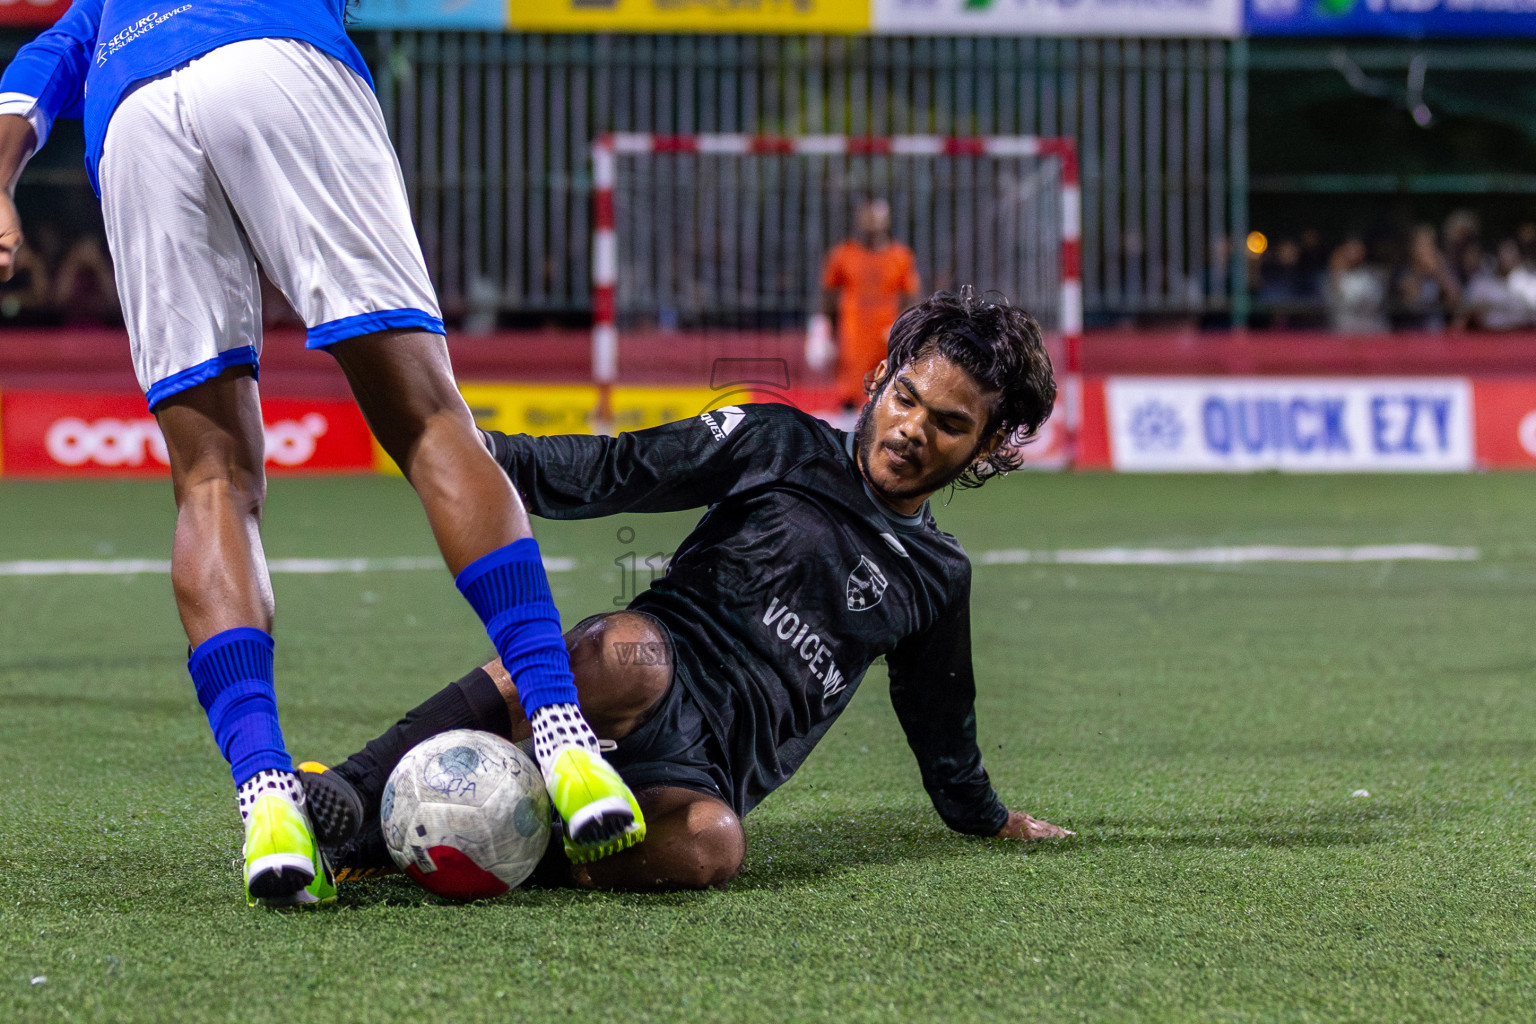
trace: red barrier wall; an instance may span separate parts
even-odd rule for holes
[[[1087,334],[1082,345],[1083,369],[1086,374],[1251,375],[1455,375],[1536,377],[1536,331],[1507,334],[1333,336],[1325,333],[1228,333],[1100,331]],[[0,328],[0,389],[133,391],[136,387],[123,331],[99,328],[42,329]],[[708,334],[624,334],[620,346],[620,380],[626,383],[708,386],[714,356],[724,353],[782,361],[795,388],[831,386],[830,377],[813,373],[804,364],[802,339],[796,332],[717,332]],[[457,375],[464,381],[586,382],[590,380],[590,337],[585,330],[506,331],[487,336],[450,335],[450,346]],[[302,330],[287,328],[267,332],[262,359],[262,392],[273,395],[346,397],[345,379],[327,355],[304,349]]]

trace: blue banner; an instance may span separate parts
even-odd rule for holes
[[[507,0],[360,0],[351,11],[351,25],[363,29],[396,28],[429,29],[490,30],[501,31],[507,27],[508,17]]]
[[[1370,36],[1420,39],[1442,37],[1536,37],[1536,0],[1246,0],[1246,34],[1253,36]]]

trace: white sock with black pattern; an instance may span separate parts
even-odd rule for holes
[[[289,802],[296,808],[302,810],[305,802],[303,787],[297,776],[291,771],[264,770],[249,779],[237,788],[237,797],[240,815],[243,823],[248,821],[251,809],[259,796],[270,793],[278,795]]]
[[[538,708],[531,718],[535,759],[548,783],[556,755],[565,747],[576,746],[600,755],[599,741],[576,704],[566,703],[548,705]]]

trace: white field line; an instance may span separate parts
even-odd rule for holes
[[[1474,547],[1455,547],[1427,544],[1397,544],[1344,547],[1247,546],[1180,549],[1158,548],[1114,548],[1037,551],[1018,549],[984,551],[977,560],[981,565],[1035,564],[1080,565],[1144,565],[1161,566],[1260,563],[1369,563],[1401,561],[1461,562],[1479,560],[1481,551]]]
[[[118,559],[114,560],[32,560],[0,562],[0,577],[9,576],[51,577],[56,576],[113,576],[147,574],[170,574],[170,560]],[[439,556],[423,557],[324,559],[272,559],[267,565],[273,574],[337,574],[385,571],[413,571],[434,570],[447,572]],[[548,573],[571,572],[577,567],[573,558],[544,558],[544,567]]]
[[[1156,548],[1115,548],[1044,550],[1009,549],[984,551],[975,559],[979,565],[1050,564],[1059,565],[1163,566],[1259,563],[1372,563],[1402,561],[1464,562],[1480,560],[1479,548],[1420,544],[1336,547],[1245,546],[1180,549]],[[111,576],[170,573],[170,560],[135,559],[77,560],[28,560],[0,562],[0,577]],[[315,575],[402,571],[437,571],[445,568],[439,557],[317,559],[273,559],[268,564],[271,573]],[[564,573],[577,570],[575,558],[544,558],[547,573]]]

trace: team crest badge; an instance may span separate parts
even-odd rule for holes
[[[880,568],[866,556],[861,556],[858,564],[850,574],[847,581],[846,594],[848,608],[853,611],[862,611],[867,610],[879,604],[888,585],[888,580]]]

